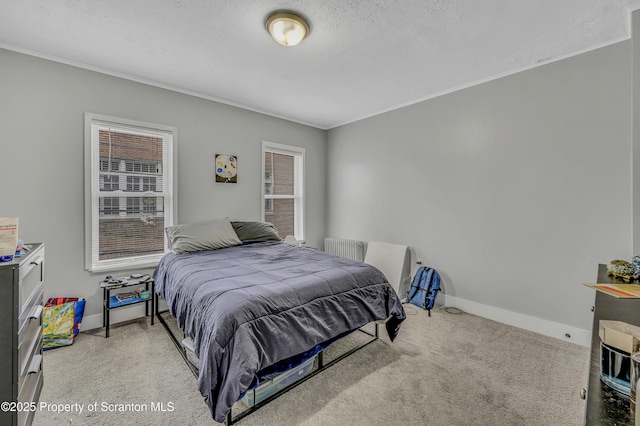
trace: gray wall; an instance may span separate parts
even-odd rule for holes
[[[591,306],[595,294],[580,283],[595,281],[597,265],[618,258],[632,258],[631,143],[631,41],[626,41],[333,129],[328,132],[328,200],[327,231],[330,236],[401,243],[414,247],[420,260],[442,273],[446,295],[511,312],[587,330],[591,328]]]
[[[306,241],[320,247],[324,233],[325,178],[326,162],[325,133],[320,130],[222,104],[33,57],[0,49],[0,202],[0,217],[20,216],[20,238],[26,241],[45,241],[47,248],[45,297],[72,296],[88,298],[87,315],[101,313],[101,295],[98,291],[98,282],[104,275],[92,275],[84,270],[83,129],[83,113],[90,112],[178,127],[178,221],[183,223],[225,216],[239,220],[259,220],[261,192],[261,140],[306,147],[307,231]],[[239,181],[236,185],[214,183],[213,155],[217,153],[238,155]]]

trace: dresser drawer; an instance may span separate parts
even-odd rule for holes
[[[33,374],[33,370],[38,370],[42,368],[42,355],[43,349],[42,328],[38,326],[37,333],[30,339],[26,339],[29,337],[28,333],[25,339],[19,347],[18,352],[18,357],[19,361],[18,366],[18,388],[20,393],[25,384]]]
[[[25,304],[29,302],[30,298],[38,286],[42,283],[44,274],[44,247],[41,247],[37,252],[32,255],[26,264],[20,267],[19,278],[19,302],[21,313],[25,305]]]
[[[35,292],[25,306],[18,320],[18,345],[21,344],[27,331],[32,328],[35,323],[42,324],[43,299],[44,287],[41,283],[37,288]]]
[[[34,373],[29,374],[18,397],[18,402],[23,406],[29,406],[30,403],[36,403],[36,409],[43,384],[43,378],[42,365],[40,362],[40,366]],[[18,412],[18,426],[30,425],[35,412],[35,411],[28,410]]]

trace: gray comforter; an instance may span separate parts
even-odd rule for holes
[[[162,259],[155,272],[156,290],[166,301],[170,311],[183,331],[193,338],[195,350],[200,359],[199,389],[217,422],[222,422],[239,396],[251,386],[256,372],[277,362],[290,358],[334,337],[374,321],[392,317],[385,325],[390,338],[394,339],[405,316],[401,302],[380,271],[367,264],[337,257],[312,249],[298,247],[279,242],[259,242],[216,250],[178,255],[169,253]]]

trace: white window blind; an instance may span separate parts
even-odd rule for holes
[[[273,223],[282,238],[292,234],[298,241],[304,241],[304,158],[305,150],[301,148],[268,142],[263,142],[262,148],[263,158],[263,187],[262,220]]]
[[[92,114],[85,114],[85,188],[86,268],[93,272],[155,266],[166,251],[167,244],[164,227],[174,225],[175,215],[175,147],[177,130],[172,127]]]

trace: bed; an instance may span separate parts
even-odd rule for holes
[[[216,422],[228,422],[232,406],[248,390],[258,385],[261,375],[281,372],[308,359],[336,340],[374,321],[384,320],[389,339],[394,340],[405,317],[402,304],[382,273],[370,265],[338,257],[313,249],[289,245],[274,238],[257,238],[255,232],[243,235],[241,222],[230,222],[222,220],[224,232],[213,231],[214,250],[210,244],[191,246],[193,239],[189,240],[185,252],[181,239],[167,230],[176,252],[165,254],[155,271],[155,291],[166,301],[170,314],[175,318],[180,329],[193,340],[194,350],[199,359],[198,386]],[[179,230],[176,235],[189,234],[202,240],[201,227],[187,231]],[[228,237],[229,242],[218,243]],[[229,233],[229,227],[237,238]]]

